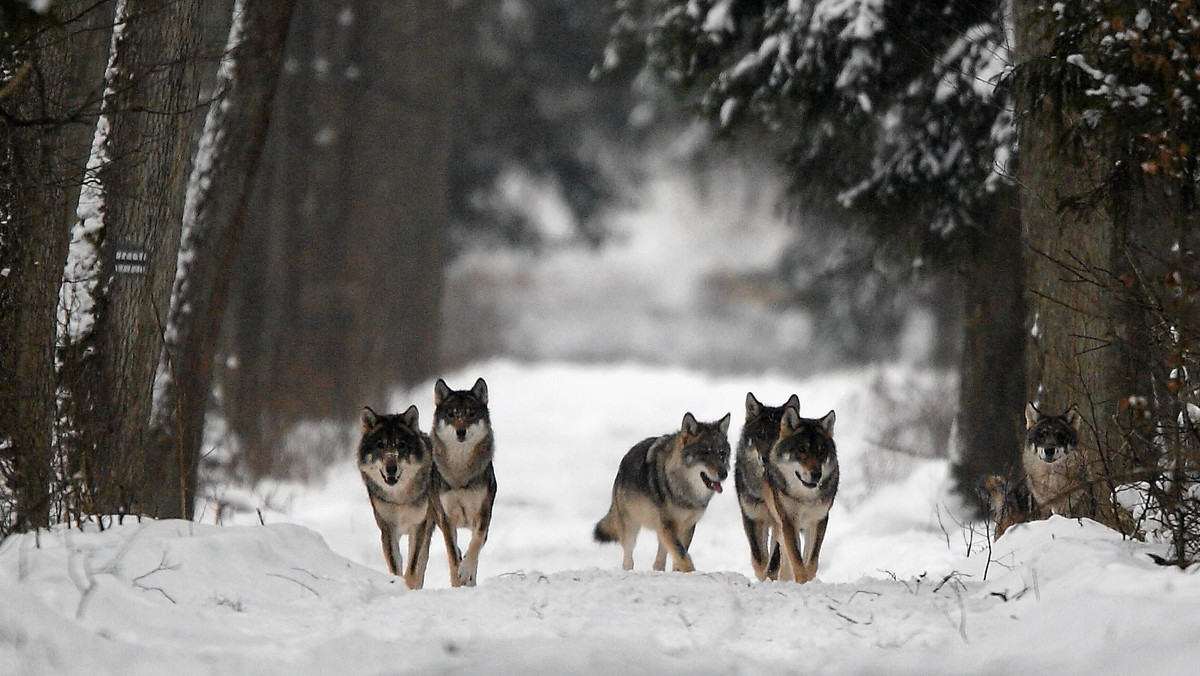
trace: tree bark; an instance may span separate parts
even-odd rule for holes
[[[1025,349],[1022,242],[1016,192],[1011,190],[999,196],[995,219],[990,227],[980,232],[968,267],[958,273],[962,288],[963,318],[963,345],[960,367],[959,402],[956,445],[959,451],[952,469],[957,493],[973,507],[977,517],[987,513],[976,489],[980,480],[986,475],[1015,476],[1020,464],[1020,452],[1024,430],[1022,413],[1026,394],[1024,363]]]
[[[1094,145],[1066,142],[1078,112],[1071,110],[1056,91],[1043,91],[1044,83],[1061,81],[1044,75],[1065,67],[1053,56],[1051,39],[1033,1],[1016,2],[1016,53],[1024,73],[1017,88],[1020,158],[1018,171],[1022,227],[1026,243],[1026,300],[1028,307],[1027,398],[1046,414],[1058,414],[1077,404],[1084,420],[1080,441],[1094,498],[1081,516],[1092,516],[1117,526],[1111,508],[1111,488],[1107,482],[1126,460],[1116,456],[1121,434],[1117,420],[1120,399],[1132,391],[1132,375],[1124,358],[1123,337],[1118,329],[1129,308],[1116,277],[1127,241],[1111,211],[1112,196],[1104,184],[1110,163]]]
[[[239,0],[234,7],[234,24],[230,31],[229,49],[217,80],[217,98],[210,106],[198,155],[205,164],[193,172],[193,189],[185,211],[184,230],[171,307],[167,322],[166,359],[160,368],[152,461],[148,466],[149,482],[158,488],[156,505],[150,511],[158,515],[192,519],[197,487],[197,471],[218,336],[239,247],[245,228],[249,189],[263,146],[294,0]]]
[[[56,418],[54,360],[57,303],[73,218],[98,110],[114,3],[73,0],[55,5],[61,24],[38,27],[19,48],[25,55],[13,79],[0,85],[6,91],[0,102],[0,347],[0,459],[10,463],[11,475],[4,478],[15,494],[14,528],[21,531],[50,525],[52,483],[54,478],[52,432]]]
[[[163,343],[162,331],[175,270],[191,146],[197,116],[198,80],[195,75],[197,35],[193,25],[201,0],[125,0],[123,25],[114,43],[102,112],[109,125],[105,145],[108,160],[96,171],[103,193],[104,225],[98,236],[99,249],[108,261],[101,267],[101,283],[96,287],[94,332],[72,351],[67,374],[80,430],[84,478],[92,514],[153,513],[160,505],[156,494],[163,487],[147,484],[150,408],[154,377]],[[120,249],[145,253],[145,274],[119,274],[112,262]]]

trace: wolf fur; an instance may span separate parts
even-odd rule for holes
[[[435,520],[431,502],[432,476],[432,447],[429,437],[419,431],[417,407],[411,405],[404,413],[397,415],[378,415],[370,407],[363,407],[360,418],[362,434],[358,452],[358,467],[369,497],[380,532],[383,552],[389,571],[394,575],[402,575],[408,588],[417,590],[423,586],[431,537]],[[408,538],[408,566],[404,567],[399,545],[402,534]]]
[[[488,392],[486,382],[480,377],[470,390],[453,390],[440,378],[434,388],[435,408],[432,431],[435,495],[435,517],[444,537],[450,569],[451,586],[475,586],[480,553],[488,537],[497,487],[493,465],[494,439],[488,406]],[[471,530],[471,540],[464,555],[457,545],[457,531],[460,527]]]
[[[1014,525],[1031,521],[1037,516],[1035,503],[1024,478],[1018,480],[1008,479],[998,475],[990,475],[982,478],[977,490],[988,506],[989,515],[994,523],[993,540],[997,540],[1010,528]]]
[[[781,419],[786,406],[799,411],[799,399],[794,393],[782,407],[764,406],[752,393],[747,393],[745,403],[745,421],[737,446],[734,479],[744,528],[750,550],[752,566],[758,581],[777,576],[780,552],[771,531],[772,519],[763,497],[763,460],[779,437]]]
[[[813,579],[817,571],[820,551],[827,529],[829,512],[835,499],[839,481],[839,468],[833,434],[835,414],[832,410],[820,419],[801,418],[795,408],[789,406],[784,409],[780,424],[779,437],[764,458],[764,477],[761,488],[783,554],[778,579],[805,583]],[[803,537],[803,551],[799,548]]]
[[[1078,510],[1085,506],[1087,488],[1084,455],[1079,448],[1079,435],[1081,417],[1076,406],[1072,406],[1061,416],[1044,415],[1030,401],[1025,410],[1027,432],[1022,457],[1022,465],[1039,518],[1048,518],[1051,513],[1069,517],[1081,516]]]
[[[619,541],[624,550],[623,569],[632,571],[634,546],[641,527],[654,530],[658,537],[658,547],[653,569],[662,572],[669,552],[675,571],[690,572],[696,570],[689,551],[697,523],[714,494],[723,491],[721,483],[728,477],[730,452],[728,440],[730,413],[716,422],[698,422],[691,412],[685,414],[679,432],[643,440],[626,453],[620,464],[614,483],[610,510],[595,526],[593,533],[595,540],[602,543]]]

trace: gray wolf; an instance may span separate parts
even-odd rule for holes
[[[820,551],[827,529],[829,512],[835,499],[839,481],[839,468],[833,435],[835,414],[832,410],[820,419],[801,418],[796,408],[787,406],[782,414],[778,439],[763,458],[764,476],[762,491],[783,556],[778,579],[805,583],[813,579],[817,571]],[[803,537],[803,552],[799,547]]]
[[[997,540],[1013,525],[1030,521],[1036,518],[1036,508],[1025,479],[1013,480],[997,475],[990,475],[982,478],[978,487],[978,492],[988,505],[989,515],[994,523],[993,540]]]
[[[411,405],[404,413],[397,415],[378,415],[369,407],[363,407],[360,418],[362,434],[358,452],[358,467],[367,491],[381,535],[382,548],[389,571],[394,575],[403,575],[407,588],[418,589],[423,586],[428,554],[435,519],[431,503],[432,471],[432,447],[429,437],[418,430],[418,409]],[[408,566],[403,568],[399,545],[402,534],[408,537]]]
[[[1025,410],[1027,432],[1022,457],[1022,467],[1025,473],[1029,490],[1040,518],[1048,518],[1051,513],[1069,517],[1081,516],[1078,511],[1087,499],[1084,455],[1079,448],[1079,435],[1081,417],[1076,406],[1072,406],[1062,415],[1044,415],[1030,401]]]
[[[497,484],[493,466],[494,438],[488,406],[488,390],[484,379],[478,378],[471,390],[453,390],[440,378],[435,385],[432,436],[435,489],[435,517],[443,534],[450,567],[451,586],[475,586],[480,552],[488,537],[497,488]],[[466,552],[462,553],[457,544],[457,531],[460,527],[471,530],[471,539]]]
[[[691,412],[684,414],[680,430],[674,433],[645,439],[631,448],[620,463],[614,483],[609,511],[596,525],[593,532],[595,540],[602,543],[619,541],[624,550],[623,569],[633,569],[633,550],[639,530],[644,527],[654,531],[658,537],[658,549],[652,569],[663,572],[668,552],[672,558],[674,571],[693,572],[695,567],[689,551],[697,523],[714,494],[722,492],[721,482],[727,478],[731,451],[728,441],[729,413],[716,422],[698,422]]]
[[[764,474],[762,461],[779,437],[780,425],[785,407],[790,407],[799,411],[799,401],[797,395],[793,394],[782,407],[766,406],[759,402],[752,393],[747,393],[745,403],[745,422],[737,445],[734,478],[745,533],[749,544],[752,566],[759,581],[776,576],[780,556],[778,546],[773,544],[771,534],[772,518],[763,497],[762,488]]]

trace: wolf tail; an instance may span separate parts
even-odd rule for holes
[[[593,536],[596,542],[601,543],[610,543],[618,541],[618,535],[620,531],[619,517],[615,509],[610,508],[609,512],[595,525],[593,532]]]

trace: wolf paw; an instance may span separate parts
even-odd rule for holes
[[[471,561],[472,562],[464,561],[459,565],[458,576],[460,585],[465,586],[472,587],[476,586],[477,566],[477,562]]]

